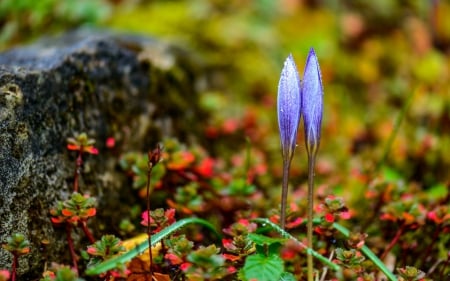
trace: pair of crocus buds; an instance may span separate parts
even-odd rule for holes
[[[292,159],[294,151],[296,146],[297,132],[301,116],[303,116],[304,123],[305,141],[308,156],[313,157],[315,156],[319,147],[323,107],[323,90],[319,65],[314,49],[311,48],[307,59],[303,78],[303,82],[301,82],[293,57],[289,55],[284,64],[279,83],[277,103],[278,119],[279,130],[280,134],[283,159]]]
[[[319,65],[316,55],[312,47],[307,58],[304,74],[303,82],[301,82],[295,63],[291,54],[286,60],[282,70],[278,88],[277,108],[279,131],[280,135],[283,161],[283,178],[281,212],[281,227],[284,228],[286,216],[286,202],[288,186],[288,177],[290,164],[293,157],[297,138],[297,132],[301,116],[303,116],[306,148],[308,155],[308,159],[310,166],[310,175],[312,179],[312,171],[320,141],[321,126],[323,107],[323,90]],[[311,196],[307,196],[311,202]],[[310,187],[312,193],[312,183]]]

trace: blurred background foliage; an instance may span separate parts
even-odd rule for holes
[[[317,172],[319,181],[336,192],[357,200],[368,183],[363,177],[391,176],[416,185],[423,190],[433,190],[437,186],[448,193],[450,164],[450,87],[449,83],[450,51],[450,2],[437,0],[379,1],[297,0],[111,0],[107,1],[93,0],[1,0],[0,5],[0,49],[4,50],[33,40],[43,35],[52,34],[83,26],[91,26],[149,35],[179,45],[196,54],[209,69],[212,88],[202,97],[201,104],[215,115],[205,125],[213,128],[237,123],[254,122],[256,130],[243,130],[233,138],[210,138],[219,156],[244,150],[247,137],[253,146],[266,153],[271,173],[260,178],[261,183],[278,185],[281,172],[276,117],[276,102],[277,84],[284,59],[292,52],[302,76],[303,67],[309,48],[314,47],[319,58],[325,90],[325,106],[322,142]],[[306,159],[301,131],[293,171],[294,184],[305,184]],[[278,196],[278,189],[274,188],[274,196]]]

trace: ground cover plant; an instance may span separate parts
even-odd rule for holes
[[[447,280],[450,276],[449,146],[449,34],[440,12],[450,7],[442,1],[437,11],[432,4],[424,6],[418,1],[403,7],[382,1],[371,4],[360,1],[338,7],[309,1],[303,5],[282,1],[283,5],[276,6],[270,1],[256,1],[246,6],[237,1],[194,1],[196,5],[174,1],[151,4],[144,2],[140,5],[116,14],[109,24],[117,27],[176,36],[214,63],[216,69],[229,71],[217,91],[205,93],[200,101],[205,110],[213,113],[197,143],[191,143],[172,138],[155,140],[159,145],[144,151],[123,153],[117,161],[124,173],[130,177],[130,187],[141,202],[130,217],[121,219],[120,233],[90,233],[89,224],[101,210],[96,208],[95,198],[82,195],[77,186],[86,154],[101,158],[92,139],[84,133],[68,136],[68,149],[77,154],[72,197],[52,205],[52,221],[66,234],[71,260],[54,261],[40,280],[313,280]],[[293,116],[288,128],[295,127],[281,140],[284,156],[280,154],[280,141],[276,122],[280,109],[277,105],[277,88],[285,59],[291,51],[297,65],[290,72],[301,72],[312,45],[320,62],[321,80],[324,89],[322,130],[315,131],[320,134],[320,150],[311,164],[318,147],[303,140],[311,131],[297,130],[300,116]],[[28,252],[27,238],[14,233],[4,246],[17,260]],[[89,242],[81,249],[73,249],[71,235],[74,228],[79,228]],[[15,264],[0,272],[0,280],[16,280]],[[302,84],[312,82],[305,72],[300,82],[285,82],[300,95]],[[312,185],[312,167],[315,171],[313,200],[308,200]],[[300,105],[295,101],[293,111],[300,114]],[[164,24],[152,24],[153,17]],[[289,186],[288,196],[280,195]],[[308,224],[314,233],[309,237]]]

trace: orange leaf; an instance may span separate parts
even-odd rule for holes
[[[239,256],[230,254],[223,254],[221,255],[225,258],[224,259],[232,261],[237,261],[241,259]]]
[[[51,219],[52,223],[57,224],[59,224],[65,221],[60,217],[52,217]]]
[[[145,262],[142,260],[138,258],[137,258],[132,259],[132,260],[128,266],[130,273],[127,278],[127,281],[170,281],[170,277],[169,275],[156,272],[153,273],[153,276],[150,276],[149,267],[149,263]]]
[[[415,221],[415,217],[411,214],[406,212],[403,212],[402,216],[405,220],[406,225],[407,224],[411,224]]]
[[[62,209],[61,213],[65,216],[69,217],[74,215],[74,212],[73,212],[68,209]]]
[[[86,216],[91,217],[91,216],[95,216],[96,212],[96,208],[91,208],[86,211]]]
[[[215,162],[213,158],[208,157],[204,159],[200,162],[200,163],[195,169],[197,173],[206,178],[213,177],[214,167]]]
[[[153,276],[153,280],[158,281],[170,281],[170,276],[166,274],[156,273],[154,273]]]
[[[130,273],[127,278],[127,281],[151,281],[152,279],[149,272],[149,263],[145,263],[145,262],[138,258],[133,258],[135,259],[132,259],[128,266],[128,268],[130,271]]]
[[[79,145],[71,144],[67,144],[67,149],[70,150],[80,150],[80,146]]]
[[[97,153],[98,155],[98,149],[93,146],[85,146],[87,147],[83,147],[83,151],[88,153],[96,155]]]

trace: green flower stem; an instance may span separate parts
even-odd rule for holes
[[[98,275],[106,272],[115,268],[120,265],[129,261],[143,252],[149,248],[148,241],[144,241],[136,246],[136,247],[125,253],[103,262],[97,265],[90,267],[86,270],[86,275]],[[213,232],[219,237],[221,236],[216,230],[212,224],[205,220],[198,218],[186,218],[176,222],[157,233],[152,236],[151,245],[153,246],[164,238],[183,227],[189,224],[197,224],[203,226],[207,228]]]
[[[342,271],[340,267],[336,264],[326,258],[303,243],[276,224],[265,218],[255,218],[257,219],[252,219],[252,221],[259,223],[263,225],[268,225],[273,229],[278,232],[281,236],[292,240],[299,244],[302,248],[306,249],[306,253],[309,255],[314,257],[333,270],[336,271],[338,276],[340,276]]]
[[[390,281],[397,281],[397,279],[395,276],[384,264],[368,247],[364,245],[361,249],[362,252],[377,266],[379,270],[383,272]],[[333,227],[345,236],[349,238],[350,232],[350,231],[343,226],[337,223],[333,223]]]
[[[281,206],[280,225],[282,229],[285,229],[286,217],[286,207],[287,203],[288,189],[289,173],[292,157],[290,158],[284,159],[283,164],[283,170],[282,187]]]
[[[315,154],[312,156],[308,155],[308,193],[307,198],[308,200],[307,205],[308,203],[307,210],[308,210],[307,215],[308,222],[307,223],[307,238],[308,248],[313,249],[313,201],[314,179],[314,174]],[[314,272],[313,259],[311,254],[308,254],[307,259],[307,273],[308,281],[314,281]]]

